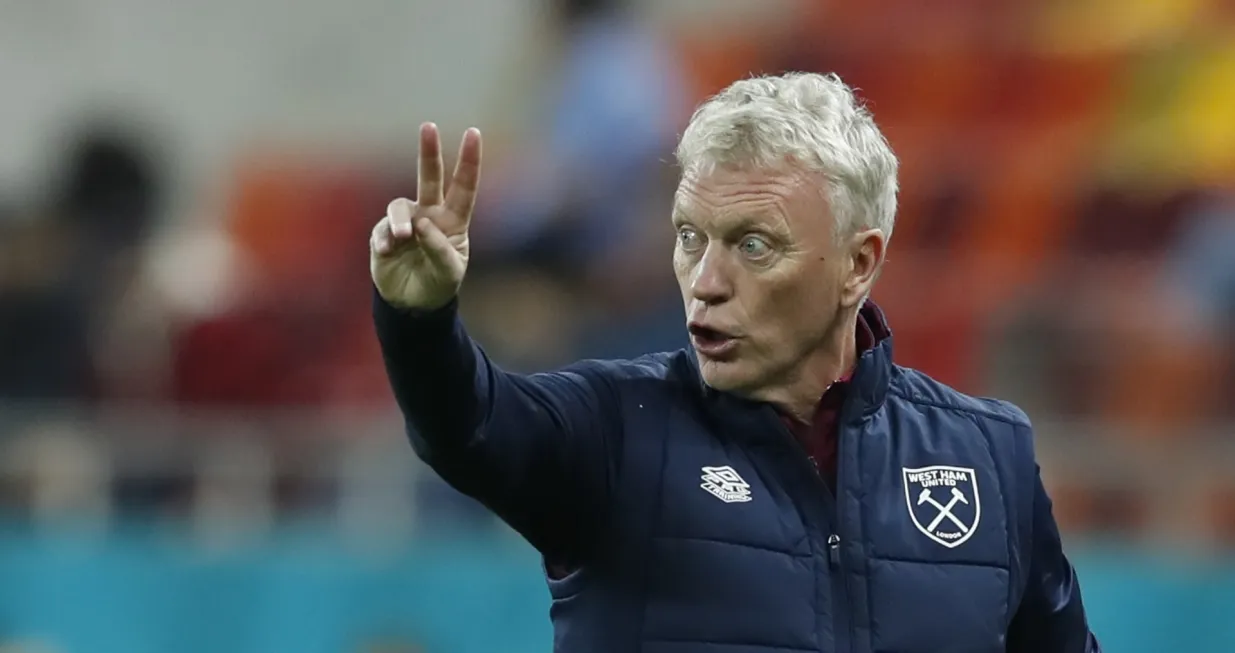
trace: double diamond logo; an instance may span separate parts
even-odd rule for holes
[[[735,503],[748,502],[752,500],[750,485],[730,466],[706,466],[701,469],[703,473],[701,477],[703,482],[700,487],[726,503]]]

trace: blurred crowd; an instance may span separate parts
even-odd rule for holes
[[[545,369],[579,357],[626,356],[685,345],[681,304],[670,270],[669,204],[676,181],[671,148],[694,105],[738,76],[789,69],[834,72],[859,88],[902,161],[901,208],[888,266],[873,299],[889,314],[901,363],[922,369],[965,391],[1014,399],[1039,422],[1051,454],[1086,462],[1057,478],[1068,528],[1135,533],[1155,497],[1091,463],[1146,453],[1128,466],[1200,482],[1204,534],[1235,542],[1235,484],[1204,466],[1155,470],[1163,446],[1230,470],[1235,421],[1235,9],[1220,0],[921,1],[801,2],[775,20],[751,21],[725,29],[668,28],[615,1],[558,0],[547,15],[539,103],[488,145],[481,203],[475,223],[473,265],[461,303],[470,329],[492,355],[514,370]],[[308,504],[339,500],[337,441],[398,431],[369,317],[367,233],[392,197],[414,193],[414,168],[295,150],[237,151],[223,202],[182,215],[169,209],[171,146],[115,117],[73,126],[74,146],[63,152],[42,197],[0,206],[0,432],[30,459],[53,458],[61,474],[84,480],[108,458],[130,462],[158,446],[114,444],[137,431],[225,441],[223,469],[256,464],[255,441],[275,470],[258,476]],[[180,478],[166,469],[111,488],[122,512],[150,504],[209,506],[211,463],[198,456]],[[370,416],[330,423],[330,433],[296,442],[306,420],[270,418],[292,410]],[[331,469],[297,486],[284,462],[310,449]],[[407,133],[422,119],[436,119],[448,136],[463,131],[449,116],[411,116]],[[6,492],[11,507],[45,495],[24,486]],[[122,420],[77,417],[108,410],[126,410]],[[81,480],[78,495],[98,497],[100,488]],[[476,507],[459,500],[455,517]],[[224,481],[217,493],[241,492]]]

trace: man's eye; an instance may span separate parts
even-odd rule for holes
[[[740,243],[739,248],[743,255],[749,258],[755,259],[760,258],[771,252],[771,245],[763,238],[756,236],[747,236]]]
[[[678,229],[678,241],[681,248],[688,251],[698,248],[701,243],[701,239],[698,233],[693,229],[686,227]]]

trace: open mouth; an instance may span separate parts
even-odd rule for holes
[[[724,332],[702,325],[691,323],[688,328],[692,343],[699,354],[713,358],[722,356],[731,350],[736,342],[736,338]]]

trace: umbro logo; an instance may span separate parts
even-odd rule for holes
[[[700,487],[726,503],[733,503],[748,502],[752,500],[750,485],[730,466],[706,466],[701,469],[703,473],[701,477],[703,482]]]

